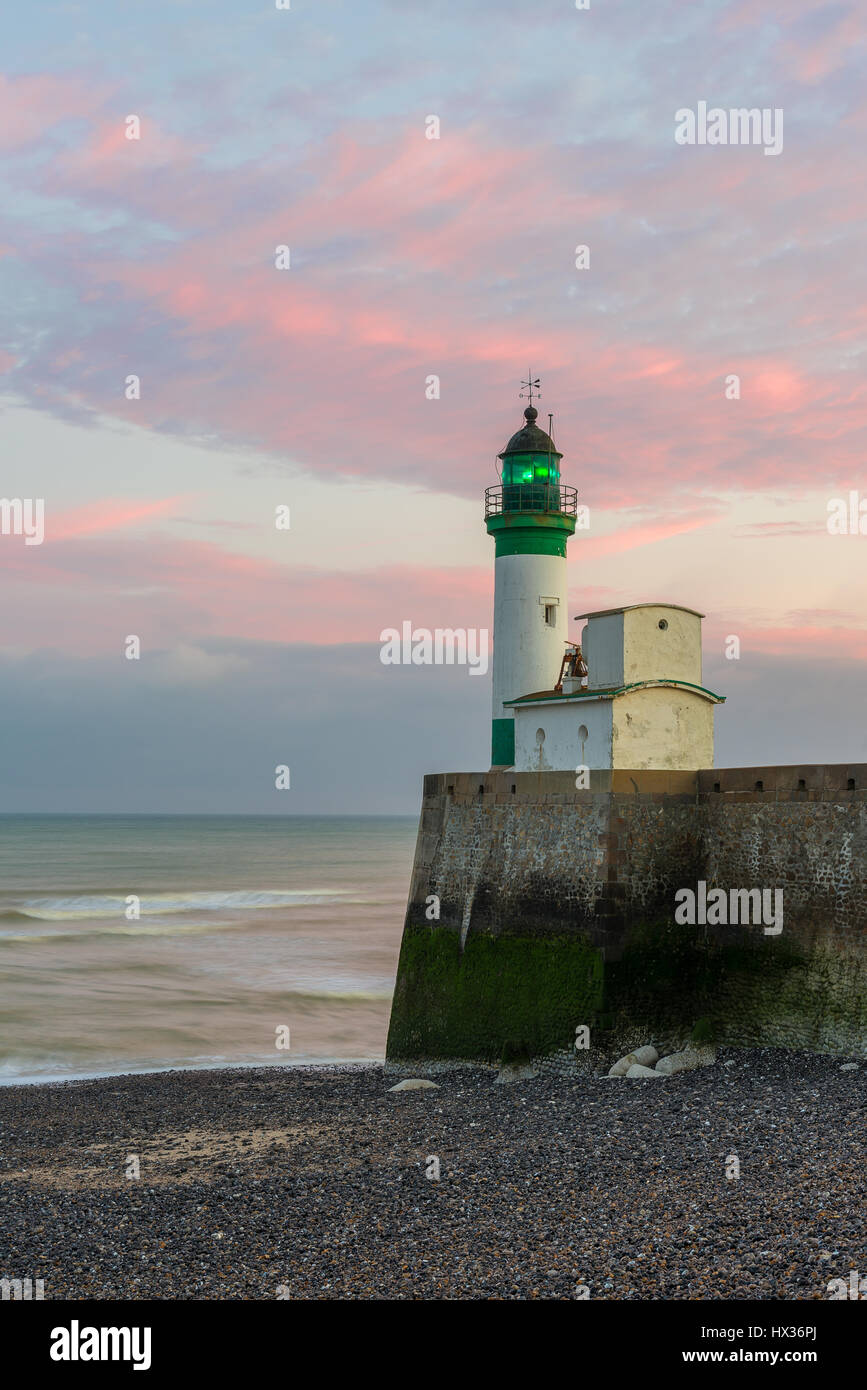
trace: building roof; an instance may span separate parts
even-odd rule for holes
[[[575,620],[594,618],[622,613],[636,609],[649,607],[671,609],[686,612],[703,619],[706,615],[690,608],[678,605],[662,602],[645,602],[622,607],[612,608],[576,615]]]
[[[558,701],[610,700],[639,689],[661,687],[681,688],[695,693],[716,703],[724,703],[726,698],[696,684],[676,679],[661,678],[634,682],[622,686],[599,689],[586,689],[569,694],[561,693],[551,690],[537,692],[503,702],[505,706],[513,707]]]
[[[501,459],[516,454],[550,454],[558,459],[562,457],[548,434],[535,424],[539,412],[530,405],[524,410],[525,425],[511,437],[502,453],[497,456]]]

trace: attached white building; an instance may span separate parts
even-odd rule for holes
[[[587,621],[580,642],[588,673],[586,683],[565,679],[561,693],[550,688],[503,701],[514,713],[515,741],[514,767],[515,771],[597,769],[695,769],[713,767],[714,707],[725,699],[702,686],[701,613],[675,605],[647,603],[581,615]],[[559,674],[552,670],[552,684]]]

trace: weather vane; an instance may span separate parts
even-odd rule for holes
[[[541,397],[540,384],[540,378],[533,378],[531,373],[528,370],[528,380],[520,382],[522,387],[526,389],[531,407],[533,402],[534,392],[537,397]],[[522,389],[519,395],[522,399],[526,391]]]

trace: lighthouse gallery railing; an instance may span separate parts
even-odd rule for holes
[[[485,518],[504,512],[521,511],[546,512],[577,516],[577,489],[563,484],[549,484],[533,482],[522,484],[506,484],[488,487],[485,492]]]

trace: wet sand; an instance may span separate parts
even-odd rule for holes
[[[501,1087],[491,1071],[464,1069],[435,1077],[439,1089],[389,1093],[398,1079],[378,1066],[185,1071],[0,1089],[0,1223],[4,1277],[43,1279],[48,1299],[512,1298],[684,1300],[827,1299],[827,1282],[865,1267],[864,1224],[867,1192],[867,1063],[843,1073],[840,1059],[775,1051],[720,1050],[716,1065],[657,1081],[616,1080],[586,1073],[567,1079],[541,1077]],[[726,1178],[731,1155],[738,1156],[740,1178]],[[425,1176],[432,1157],[439,1159],[439,1182]]]

